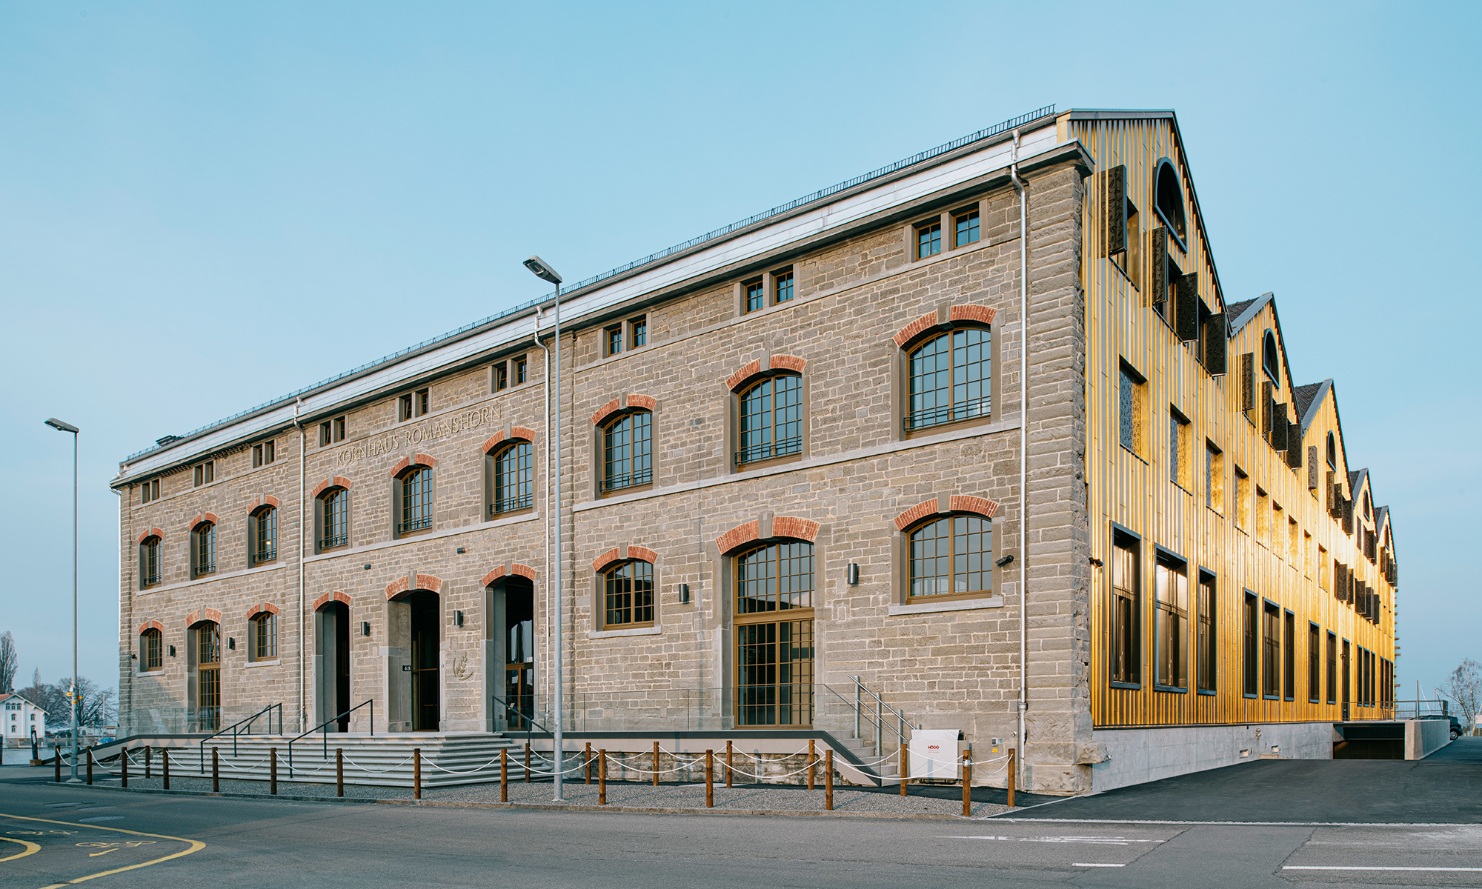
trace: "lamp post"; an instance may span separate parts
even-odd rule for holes
[[[78,703],[77,699],[78,679],[77,661],[78,657],[78,438],[79,428],[56,418],[48,418],[45,424],[59,431],[73,434],[74,443],[73,585],[73,656],[72,687],[68,696],[71,719],[71,762],[69,783],[80,783],[77,772],[78,746]]]
[[[553,725],[554,769],[554,801],[562,801],[564,757],[563,736],[562,624],[563,601],[562,588],[563,565],[562,560],[562,490],[561,445],[562,430],[560,386],[561,380],[560,287],[563,279],[555,270],[537,256],[532,255],[522,264],[539,278],[555,286],[554,311],[554,335],[555,345],[554,368],[554,459],[555,503],[553,511],[555,522],[554,542],[556,552],[553,593],[555,602],[553,644],[554,721]]]

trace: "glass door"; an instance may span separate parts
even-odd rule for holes
[[[197,650],[197,730],[214,732],[220,729],[221,688],[220,683],[220,626],[213,621],[198,626],[195,631]]]

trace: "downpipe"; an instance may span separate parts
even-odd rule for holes
[[[1021,338],[1020,363],[1020,452],[1021,544],[1018,562],[1019,610],[1019,675],[1017,709],[1017,760],[1015,764],[1019,786],[1027,788],[1024,778],[1027,698],[1027,552],[1029,539],[1027,469],[1027,437],[1029,405],[1027,395],[1029,328],[1027,273],[1027,205],[1026,184],[1018,172],[1020,133],[1016,128],[1012,134],[1011,179],[1019,200],[1020,259],[1019,263]]]

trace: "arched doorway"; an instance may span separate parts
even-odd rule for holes
[[[221,641],[220,624],[208,620],[196,623],[189,630],[188,653],[188,691],[194,731],[219,731],[222,702],[221,691]]]
[[[350,675],[350,616],[348,604],[334,599],[322,605],[315,612],[315,680],[317,724],[340,717],[328,726],[330,730],[344,732],[349,730],[350,717],[346,712],[352,707]]]
[[[535,651],[533,583],[523,576],[514,575],[503,578],[489,587],[487,603],[486,682],[491,694],[490,728],[496,731],[528,728],[530,719],[535,718]]]
[[[785,539],[763,542],[732,555],[734,599],[732,622],[735,636],[733,670],[736,726],[806,728],[813,720],[814,675],[813,600],[815,570],[812,544],[808,541]]]
[[[388,697],[389,721],[393,730],[438,731],[441,723],[441,603],[438,594],[429,590],[410,590],[394,597],[388,603]]]

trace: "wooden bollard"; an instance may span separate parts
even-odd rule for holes
[[[54,779],[56,783],[61,783],[61,755],[60,748],[54,748]]]
[[[414,748],[413,757],[413,763],[414,767],[413,776],[413,781],[414,799],[420,800],[422,796],[421,757],[421,752],[420,748]]]
[[[598,753],[598,780],[599,792],[598,799],[599,805],[606,806],[606,753],[605,749],[600,749]]]
[[[809,739],[808,744],[808,753],[807,788],[811,790],[815,789],[816,755],[815,739]]]
[[[660,745],[656,740],[653,744],[653,751],[652,755],[653,763],[653,777],[652,782],[654,787],[658,787],[660,783],[659,769],[660,755]]]
[[[128,786],[128,765],[129,759],[126,746],[122,751],[120,760],[121,770],[121,785],[125,790]]]
[[[342,748],[336,747],[336,797],[344,797],[343,753]]]
[[[162,789],[168,791],[170,788],[169,761],[169,751],[167,747],[162,749]]]
[[[1015,806],[1016,772],[1016,749],[1010,748],[1008,755],[1007,774],[1007,805],[1011,808]]]
[[[732,755],[733,751],[733,745],[731,740],[727,740],[726,744],[725,765],[726,770],[725,785],[728,789],[732,787],[733,761]]]
[[[833,751],[831,747],[826,749],[824,758],[825,762],[825,802],[827,811],[832,811],[834,807],[833,766]]]
[[[152,776],[152,746],[147,746],[144,748],[145,768],[145,778],[149,780]]]
[[[508,758],[506,749],[500,749],[500,802],[508,802]]]
[[[906,744],[902,743],[899,748],[900,766],[900,796],[904,797],[908,795],[909,769],[909,759],[908,748]]]
[[[584,758],[585,784],[590,785],[592,777],[592,751],[590,741],[584,744]]]
[[[713,775],[714,757],[713,750],[707,749],[705,755],[705,770],[706,804],[706,808],[713,808],[714,804],[714,792]]]
[[[963,794],[962,799],[963,817],[971,817],[971,764],[970,753],[964,753],[962,763],[962,776]]]
[[[213,746],[212,751],[212,793],[220,793],[219,768],[219,748]]]
[[[276,747],[270,747],[270,795],[277,795],[277,758]]]
[[[90,746],[87,750],[86,773],[86,785],[93,785],[93,773],[94,761],[93,750]]]
[[[524,746],[524,779],[525,783],[530,783],[531,777],[531,760],[532,754],[530,742],[527,741]]]

